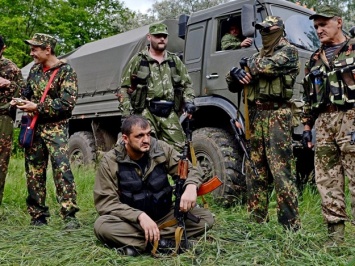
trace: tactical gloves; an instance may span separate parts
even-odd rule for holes
[[[189,114],[193,114],[196,110],[196,105],[195,107],[194,103],[190,102],[186,102],[185,104],[184,111]]]
[[[243,69],[235,67],[233,67],[230,71],[230,75],[232,78],[237,80],[240,81],[247,76],[247,74]]]
[[[303,148],[309,148],[308,146],[308,142],[311,142],[312,140],[312,134],[311,130],[305,130],[304,132],[303,130],[302,138],[301,143],[302,141],[302,145],[305,147]]]

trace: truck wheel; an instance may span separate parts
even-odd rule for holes
[[[95,143],[94,138],[92,133],[87,131],[82,131],[84,132],[77,132],[70,136],[69,141],[69,147],[68,151],[70,163],[73,165],[85,165],[90,164],[94,162],[96,158],[96,154]]]
[[[215,200],[227,207],[236,203],[245,202],[246,196],[246,183],[245,176],[241,173],[242,165],[242,157],[239,153],[235,141],[231,135],[224,130],[216,128],[202,128],[193,132],[193,144],[197,159],[205,174],[204,183],[210,179],[216,174],[224,184],[217,189],[212,194]]]

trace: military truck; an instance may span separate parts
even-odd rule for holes
[[[181,16],[178,20],[165,20],[169,30],[169,43],[167,49],[182,56],[193,82],[196,96],[195,103],[198,108],[194,116],[193,143],[198,160],[206,175],[206,181],[215,174],[225,183],[213,195],[228,203],[243,197],[245,190],[245,175],[244,171],[245,157],[234,137],[230,122],[230,118],[238,118],[244,126],[242,102],[237,95],[229,92],[225,80],[225,74],[234,66],[238,66],[241,58],[254,54],[261,45],[261,39],[257,32],[254,32],[253,23],[262,21],[267,15],[276,15],[284,18],[287,37],[298,48],[302,67],[318,45],[317,37],[312,24],[308,17],[313,11],[283,0],[238,0],[223,4],[185,16]],[[96,160],[99,153],[107,151],[116,143],[121,124],[121,114],[118,110],[117,94],[119,90],[122,71],[131,57],[146,46],[146,36],[149,25],[87,44],[64,56],[77,72],[79,84],[79,97],[69,125],[69,149],[71,163],[79,162],[87,164]],[[254,38],[254,46],[237,50],[222,51],[220,44],[221,38],[227,30],[227,23],[232,19],[239,21],[244,34]],[[303,75],[303,69],[297,80],[294,97],[301,99],[301,82]],[[296,143],[302,130],[296,128],[294,134]],[[30,65],[23,69],[24,77],[28,73]]]

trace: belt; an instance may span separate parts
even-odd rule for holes
[[[353,108],[355,108],[355,104],[353,103],[346,103],[343,105],[339,105],[331,103],[320,108],[320,112],[332,113],[333,112],[345,111],[349,110]]]
[[[291,108],[291,103],[289,102],[258,102],[257,100],[256,104],[256,108],[262,110],[276,110],[282,108]]]
[[[173,106],[174,104],[174,102],[173,101],[159,100],[149,100],[151,101],[147,101],[147,105],[148,107],[152,107],[155,108],[157,106]]]

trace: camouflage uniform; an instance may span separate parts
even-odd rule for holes
[[[232,35],[233,34],[228,33],[224,35],[221,40],[221,49],[224,50],[232,50],[241,48],[242,39],[240,37]]]
[[[324,218],[328,225],[340,223],[349,220],[346,212],[345,193],[345,174],[349,179],[349,191],[351,195],[351,207],[352,219],[355,219],[355,145],[351,144],[351,132],[355,132],[355,110],[354,106],[355,98],[350,89],[343,81],[339,81],[335,70],[350,67],[355,65],[355,39],[347,39],[334,53],[332,62],[328,62],[325,56],[324,45],[312,55],[310,60],[306,65],[306,73],[311,73],[306,76],[304,81],[305,95],[305,99],[307,103],[307,112],[304,117],[308,121],[315,121],[314,125],[316,134],[315,155],[315,177],[318,189],[322,199],[322,211]],[[315,86],[311,83],[315,82],[314,74],[316,69],[325,74],[321,79],[319,86],[314,92]]]
[[[289,100],[292,96],[292,88],[299,71],[299,62],[297,49],[281,36],[280,40],[275,47],[271,56],[263,56],[258,53],[249,58],[247,62],[253,82],[248,85],[248,98],[251,108],[250,114],[254,112],[251,128],[250,144],[251,148],[251,157],[255,164],[259,175],[258,179],[249,168],[247,174],[248,208],[253,220],[260,223],[268,220],[269,188],[273,181],[277,199],[277,210],[279,222],[287,228],[296,229],[300,226],[296,178],[291,168],[293,159],[292,146],[292,117]],[[239,91],[244,87],[228,73],[227,82],[232,92]],[[268,17],[260,26],[267,27],[277,25],[283,28],[283,23],[275,17]]]
[[[11,101],[12,97],[18,97],[20,88],[24,87],[24,84],[22,76],[21,71],[13,62],[1,56],[0,63],[0,77],[11,81],[10,87],[0,88],[0,205],[2,201],[5,182],[6,174],[7,176],[8,165],[11,153],[11,149],[13,130],[13,116],[10,112],[9,108],[10,106],[9,102]]]
[[[39,116],[32,147],[25,149],[25,164],[27,181],[28,195],[26,202],[28,211],[33,219],[50,216],[49,209],[45,204],[46,196],[46,174],[48,163],[50,157],[56,191],[57,201],[61,206],[60,213],[63,218],[75,214],[79,209],[76,203],[76,188],[73,175],[71,171],[68,156],[68,120],[76,103],[78,90],[77,83],[77,75],[71,66],[60,59],[59,63],[44,71],[42,64],[36,64],[31,68],[27,81],[27,92],[23,91],[24,96],[28,98],[28,91],[34,92],[30,101],[37,103],[37,107]],[[41,34],[36,34],[32,40],[25,41],[27,44],[38,45],[37,43],[50,43],[53,49],[55,44],[55,39],[49,35]],[[43,103],[39,103],[42,95],[49,80],[51,75],[56,68],[59,68],[46,97]]]
[[[167,117],[160,117],[151,113],[147,105],[152,100],[160,100],[174,102],[174,82],[179,83],[184,92],[182,96],[184,103],[193,102],[194,98],[194,93],[191,80],[189,76],[186,68],[178,56],[165,50],[165,59],[160,63],[154,59],[149,54],[149,47],[133,57],[126,67],[121,82],[121,95],[119,109],[121,109],[123,116],[127,116],[131,114],[140,114],[147,118],[151,125],[153,134],[159,139],[163,140],[175,146],[176,150],[182,151],[185,141],[185,136],[182,128],[179,122],[179,114],[175,111],[171,111]],[[147,91],[145,99],[142,99],[143,103],[143,110],[139,110],[132,107],[132,99],[133,95],[139,93],[140,88],[136,89],[134,93],[130,94],[126,91],[133,87],[132,82],[132,77],[136,75],[139,79],[141,74],[145,75],[147,84]],[[144,73],[140,70],[142,57],[148,64],[147,68],[148,73]],[[172,73],[172,68],[168,65],[174,60],[176,74]],[[162,30],[166,33],[166,25]],[[160,26],[165,24],[156,24]],[[149,32],[151,32],[152,25]]]

